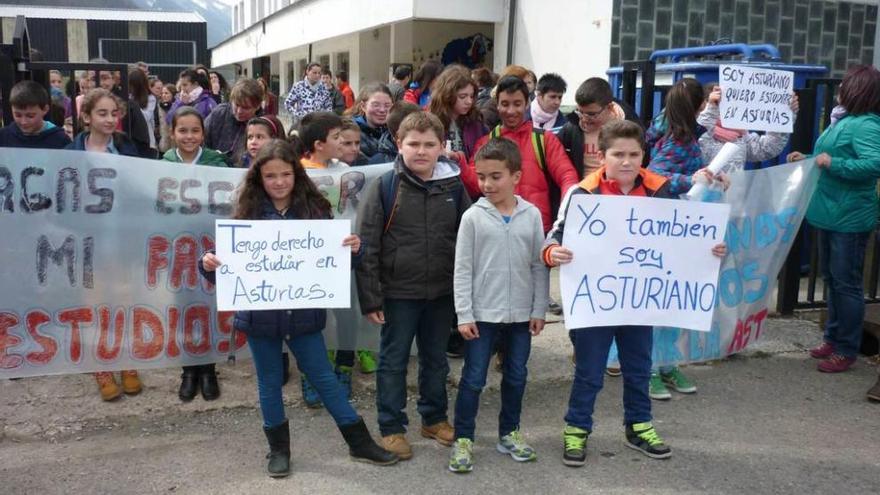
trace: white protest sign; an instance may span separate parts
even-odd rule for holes
[[[793,133],[794,116],[790,106],[794,90],[793,84],[794,72],[767,69],[742,65],[720,65],[719,70],[719,80],[722,92],[720,107],[721,122],[725,128],[786,133]]]
[[[730,209],[728,205],[639,197],[592,195],[573,195],[568,210],[562,244],[574,252],[573,262],[561,266],[560,281],[566,329],[603,326],[628,325],[671,326],[703,331],[710,330],[718,289],[717,279],[721,260],[711,253],[712,248],[724,240]]]
[[[350,308],[351,248],[343,246],[343,239],[351,233],[351,220],[215,220],[216,253],[223,264],[217,271],[217,306],[219,311],[314,308]]]

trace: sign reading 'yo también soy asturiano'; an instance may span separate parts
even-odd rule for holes
[[[742,65],[720,65],[719,70],[719,79],[722,95],[719,108],[722,124],[725,128],[786,133],[793,133],[794,116],[790,106],[794,91],[794,73],[790,72]]]
[[[712,254],[712,248],[723,242],[730,209],[729,205],[650,198],[594,195],[573,195],[568,209],[562,245],[567,247],[574,253],[573,262],[561,266],[560,281],[566,328],[571,329],[589,327],[623,325],[671,326],[703,331],[710,331],[718,290],[718,275],[721,260]]]
[[[345,220],[215,220],[217,256],[223,264],[217,270],[217,310],[256,310],[312,308],[350,308],[351,258],[350,248],[343,245],[343,240],[351,233],[351,221]]]

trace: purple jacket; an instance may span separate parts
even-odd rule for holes
[[[473,120],[464,125],[462,129],[462,140],[463,140],[466,157],[469,163],[477,149],[476,144],[479,139],[488,133],[487,127],[481,122],[477,120]]]
[[[210,92],[203,91],[196,101],[190,104],[184,103],[177,97],[166,115],[166,123],[170,125],[176,110],[182,106],[190,106],[200,113],[205,120],[206,118],[217,105],[216,101],[211,96]]]

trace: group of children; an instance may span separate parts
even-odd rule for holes
[[[290,435],[280,391],[287,378],[284,344],[295,355],[307,403],[324,405],[336,421],[355,459],[386,465],[414,455],[405,434],[408,427],[406,375],[413,340],[418,344],[420,435],[451,447],[448,469],[459,473],[472,471],[475,419],[496,342],[505,344],[497,450],[520,462],[536,460],[537,454],[521,432],[520,420],[531,340],[542,332],[549,301],[549,268],[570,262],[576,254],[562,245],[566,211],[574,194],[605,194],[675,198],[687,191],[697,173],[716,180],[705,168],[708,158],[702,154],[703,121],[715,141],[731,139],[748,145],[745,160],[760,159],[749,142],[764,140],[763,150],[771,149],[766,137],[725,131],[717,125],[717,92],[712,92],[704,111],[704,89],[690,80],[679,81],[670,92],[666,109],[646,133],[610,95],[609,86],[588,79],[578,90],[578,112],[566,122],[583,132],[568,144],[560,144],[548,119],[546,136],[524,117],[530,101],[529,89],[520,77],[503,78],[492,94],[501,122],[493,132],[476,140],[471,137],[481,119],[474,110],[475,85],[455,66],[438,74],[428,112],[407,104],[392,104],[391,92],[382,84],[367,85],[356,100],[354,121],[325,112],[303,114],[296,138],[289,142],[279,120],[258,114],[257,92],[241,80],[232,89],[229,102],[217,106],[207,119],[190,107],[177,108],[170,120],[173,147],[162,158],[173,162],[226,167],[235,156],[249,169],[236,197],[235,219],[316,219],[333,217],[330,205],[304,171],[362,164],[377,154],[383,139],[394,145],[394,168],[370,184],[360,201],[355,234],[345,239],[352,252],[357,291],[354,308],[336,313],[337,323],[356,325],[358,308],[371,322],[382,325],[377,371],[377,405],[381,442],[378,446],[349,402],[354,351],[337,351],[331,366],[321,334],[328,314],[320,309],[236,313],[234,326],[246,334],[254,357],[264,429],[270,448],[268,471],[272,477],[290,473]],[[624,384],[624,425],[626,445],[656,459],[672,455],[652,425],[651,407],[653,380],[681,375],[676,369],[652,370],[653,328],[622,326],[572,330],[574,377],[563,432],[563,463],[572,466],[584,465],[596,396],[601,389],[611,344],[616,342]],[[88,126],[70,148],[132,155],[124,135],[115,131],[121,106],[111,93],[95,89],[83,99],[83,120]],[[42,88],[22,84],[11,94],[19,133],[30,137],[36,147],[48,147],[51,127],[33,122],[45,108]],[[446,385],[450,366],[445,353],[452,326],[466,341],[453,427],[449,421]],[[214,366],[184,367],[180,399],[191,400],[199,387],[208,401],[219,395]],[[565,84],[551,77],[537,88],[542,97],[560,98]],[[211,251],[200,260],[201,273],[211,281],[221,262]],[[556,206],[550,196],[551,180],[563,195]],[[716,256],[725,256],[726,248],[722,243],[712,250]],[[642,168],[646,148],[652,157],[649,168]],[[580,155],[581,167],[572,166],[571,154]],[[102,396],[111,384],[103,374]],[[0,146],[11,131],[0,131]]]

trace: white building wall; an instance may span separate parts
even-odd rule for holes
[[[574,105],[574,92],[580,83],[590,77],[604,77],[610,63],[610,53],[613,6],[613,0],[518,0],[514,32],[513,63],[524,66],[534,71],[539,77],[546,72],[557,72],[568,82],[568,90],[563,100],[563,105]],[[499,71],[506,67],[509,0],[504,0],[504,22],[495,25],[495,70]]]

